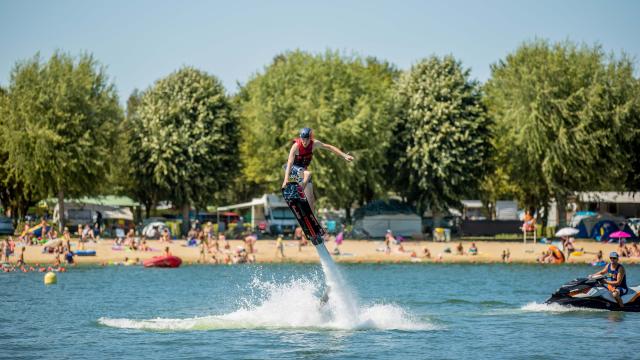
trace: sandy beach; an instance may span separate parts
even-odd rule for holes
[[[548,245],[517,242],[485,241],[476,241],[478,255],[469,255],[467,251],[472,241],[463,241],[464,255],[456,254],[457,242],[435,242],[427,241],[403,243],[404,252],[400,251],[398,245],[392,245],[390,253],[384,252],[384,245],[382,241],[345,240],[340,247],[340,255],[332,256],[337,262],[348,263],[397,263],[418,262],[427,263],[432,262],[455,263],[501,263],[503,251],[508,250],[510,254],[509,263],[535,263],[540,254],[548,249]],[[77,264],[114,264],[123,263],[127,258],[131,261],[146,259],[163,254],[161,250],[168,244],[157,241],[149,241],[149,245],[155,251],[132,251],[127,249],[115,250],[113,240],[101,240],[95,243],[86,243],[85,250],[96,250],[96,256],[75,256]],[[256,242],[254,255],[257,263],[315,263],[319,261],[316,249],[311,245],[303,246],[299,252],[297,242],[285,240],[284,259],[276,255],[276,240],[260,240]],[[591,263],[595,258],[595,254],[601,249],[606,260],[608,253],[617,249],[617,244],[604,244],[596,242],[578,240],[575,244],[577,249],[584,249],[583,255],[569,257],[568,263]],[[177,240],[168,245],[172,254],[182,258],[184,264],[192,264],[203,263],[200,252],[200,247],[185,247],[185,241]],[[26,246],[25,259],[28,264],[50,264],[54,262],[54,255],[42,252],[42,246]],[[230,240],[230,249],[216,254],[220,262],[228,255],[233,256],[237,249],[244,246],[244,242],[240,240]],[[640,257],[621,258],[621,263],[640,263]],[[428,248],[431,254],[430,259],[424,256],[424,248]],[[327,242],[327,247],[331,252],[335,247],[335,243]],[[204,263],[210,264],[212,254],[207,254]],[[72,250],[77,249],[77,240],[72,242]],[[10,261],[15,263],[18,255],[13,255]],[[17,247],[16,254],[21,251]],[[452,252],[447,252],[448,247]]]

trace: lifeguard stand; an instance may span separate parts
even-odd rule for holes
[[[531,238],[532,239],[534,244],[536,243],[537,239],[537,228],[535,222],[534,220],[531,224],[526,222],[524,223],[522,228],[523,234],[523,240],[526,245],[527,242],[527,238]]]

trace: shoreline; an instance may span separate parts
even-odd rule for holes
[[[391,253],[385,253],[383,241],[367,240],[345,240],[340,247],[341,255],[332,255],[335,262],[349,264],[390,264],[399,263],[472,264],[493,264],[506,263],[502,259],[503,251],[508,250],[510,254],[509,263],[524,264],[554,265],[535,262],[542,252],[547,250],[549,245],[540,243],[522,243],[499,241],[474,241],[478,249],[478,255],[471,255],[466,252],[473,241],[462,241],[464,255],[456,254],[456,247],[460,241],[444,242],[420,241],[403,242],[404,253],[397,245],[391,245]],[[177,240],[168,245],[155,240],[148,241],[149,246],[156,251],[113,250],[113,239],[103,239],[95,243],[91,242],[85,244],[85,250],[96,250],[96,256],[75,256],[76,265],[123,265],[127,261],[132,265],[161,254],[165,246],[169,246],[172,254],[181,258],[184,265],[206,264],[217,265],[211,261],[214,254],[221,265],[226,265],[225,258],[232,258],[238,249],[245,246],[242,240],[229,240],[230,249],[212,254],[206,254],[205,261],[201,261],[201,246],[185,247],[185,240]],[[256,251],[253,255],[257,264],[314,264],[320,262],[314,246],[310,244],[298,250],[298,243],[291,240],[285,240],[284,260],[276,256],[276,240],[258,240],[254,247]],[[602,251],[606,261],[609,252],[617,250],[618,245],[579,240],[575,242],[576,249],[584,248],[584,254],[570,257],[564,264],[592,264],[598,251]],[[55,254],[42,253],[43,246],[26,246],[25,262],[32,266],[36,264],[49,265],[54,263]],[[624,264],[640,264],[640,257],[623,257],[620,262]],[[17,245],[14,255],[10,257],[10,263],[15,264],[22,248]],[[336,245],[332,242],[325,242],[330,253]],[[431,252],[431,258],[425,258],[424,253],[425,246]],[[77,250],[78,240],[72,241],[72,251]],[[446,247],[450,249],[451,253],[445,252]]]

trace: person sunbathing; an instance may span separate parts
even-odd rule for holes
[[[477,255],[478,253],[478,249],[475,244],[474,241],[471,246],[468,250],[468,253],[471,255]]]

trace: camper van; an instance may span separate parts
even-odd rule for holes
[[[105,231],[107,235],[111,235],[115,228],[122,228],[127,230],[133,227],[133,215],[130,209],[101,205],[89,204],[74,202],[65,202],[65,224],[72,233],[76,231],[78,226],[88,224],[91,226],[100,219]],[[59,220],[59,208],[57,203],[54,208],[53,218],[54,224]]]
[[[274,194],[266,194],[259,198],[254,198],[251,202],[236,204],[217,208],[218,213],[222,214],[226,211],[232,211],[237,210],[244,213],[244,209],[250,209],[252,228],[272,235],[283,234],[292,234],[297,225],[296,219],[284,200],[281,196]]]

